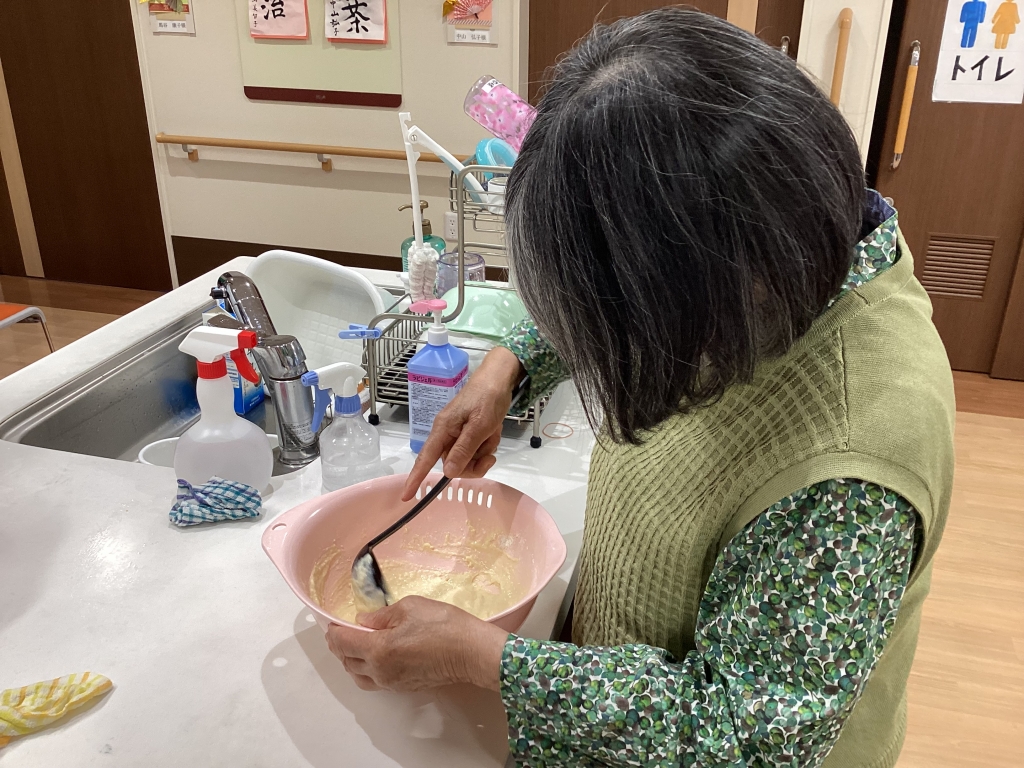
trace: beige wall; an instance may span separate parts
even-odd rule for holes
[[[153,146],[168,235],[287,244],[292,246],[398,256],[401,241],[411,233],[411,215],[395,209],[410,200],[405,162],[334,158],[334,172],[324,174],[314,156],[209,148],[200,149],[200,163],[190,163],[179,147]],[[249,101],[243,93],[234,0],[204,0],[195,5],[196,37],[151,34],[146,6],[129,0],[137,17],[137,37],[152,132],[397,149],[403,148],[396,110]],[[403,106],[420,126],[455,154],[468,154],[485,132],[462,112],[464,94],[481,74],[490,74],[518,89],[521,62],[518,15],[524,9],[519,0],[496,2],[498,46],[448,46],[440,20],[441,0],[390,0],[389,9],[398,6],[402,37]],[[447,175],[438,164],[420,163],[421,187],[435,231],[443,236],[443,214],[447,197]]]
[[[201,162],[190,163],[178,147],[153,146],[167,235],[259,242],[382,255],[398,255],[400,243],[410,233],[411,217],[396,207],[408,201],[407,175],[402,162],[334,158],[334,172],[324,174],[313,156],[210,148],[200,149]],[[137,17],[137,37],[152,132],[401,149],[397,110],[253,102],[243,96],[234,0],[204,0],[196,5],[196,37],[154,36],[149,30],[146,6],[129,0]],[[525,90],[528,0],[497,0],[497,47],[448,46],[440,22],[440,0],[389,0],[399,10],[403,51],[403,106],[426,131],[456,154],[468,154],[484,132],[461,111],[464,94],[480,74],[491,74],[518,90]],[[806,0],[799,61],[828,91],[834,62],[840,9],[851,6],[855,14],[841,106],[866,154],[892,0]],[[435,231],[442,235],[448,176],[441,166],[421,162],[421,187]]]

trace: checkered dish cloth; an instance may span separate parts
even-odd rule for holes
[[[170,522],[183,527],[208,522],[217,522],[259,517],[262,503],[260,494],[255,488],[244,484],[213,477],[205,484],[194,486],[179,478],[176,501],[169,514]]]

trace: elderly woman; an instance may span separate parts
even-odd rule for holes
[[[721,20],[698,13],[668,8],[597,28],[558,64],[507,186],[509,252],[523,300],[533,317],[491,353],[462,392],[439,417],[409,480],[408,496],[441,456],[447,475],[479,476],[492,466],[512,388],[527,374],[536,397],[570,377],[601,435],[592,457],[583,547],[570,644],[516,637],[447,605],[411,597],[360,620],[376,633],[332,627],[328,642],[361,687],[412,690],[460,681],[499,690],[507,712],[510,748],[527,765],[893,766],[901,748],[906,719],[905,691],[933,558],[948,510],[952,476],[954,407],[950,369],[892,207],[865,186],[858,148],[844,119],[788,58]]]

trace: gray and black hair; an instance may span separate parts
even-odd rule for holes
[[[713,401],[735,382],[749,381],[760,360],[786,351],[837,294],[851,266],[862,218],[864,175],[857,144],[845,120],[821,92],[786,56],[723,20],[695,11],[667,7],[596,28],[556,65],[508,182],[507,215],[509,255],[524,304],[575,380],[592,423],[602,415],[613,440],[640,444],[643,433],[673,414]]]

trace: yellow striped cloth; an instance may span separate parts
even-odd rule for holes
[[[0,747],[6,745],[12,737],[26,735],[49,725],[90,700],[112,689],[112,682],[104,676],[89,672],[85,672],[25,686],[0,691]]]

